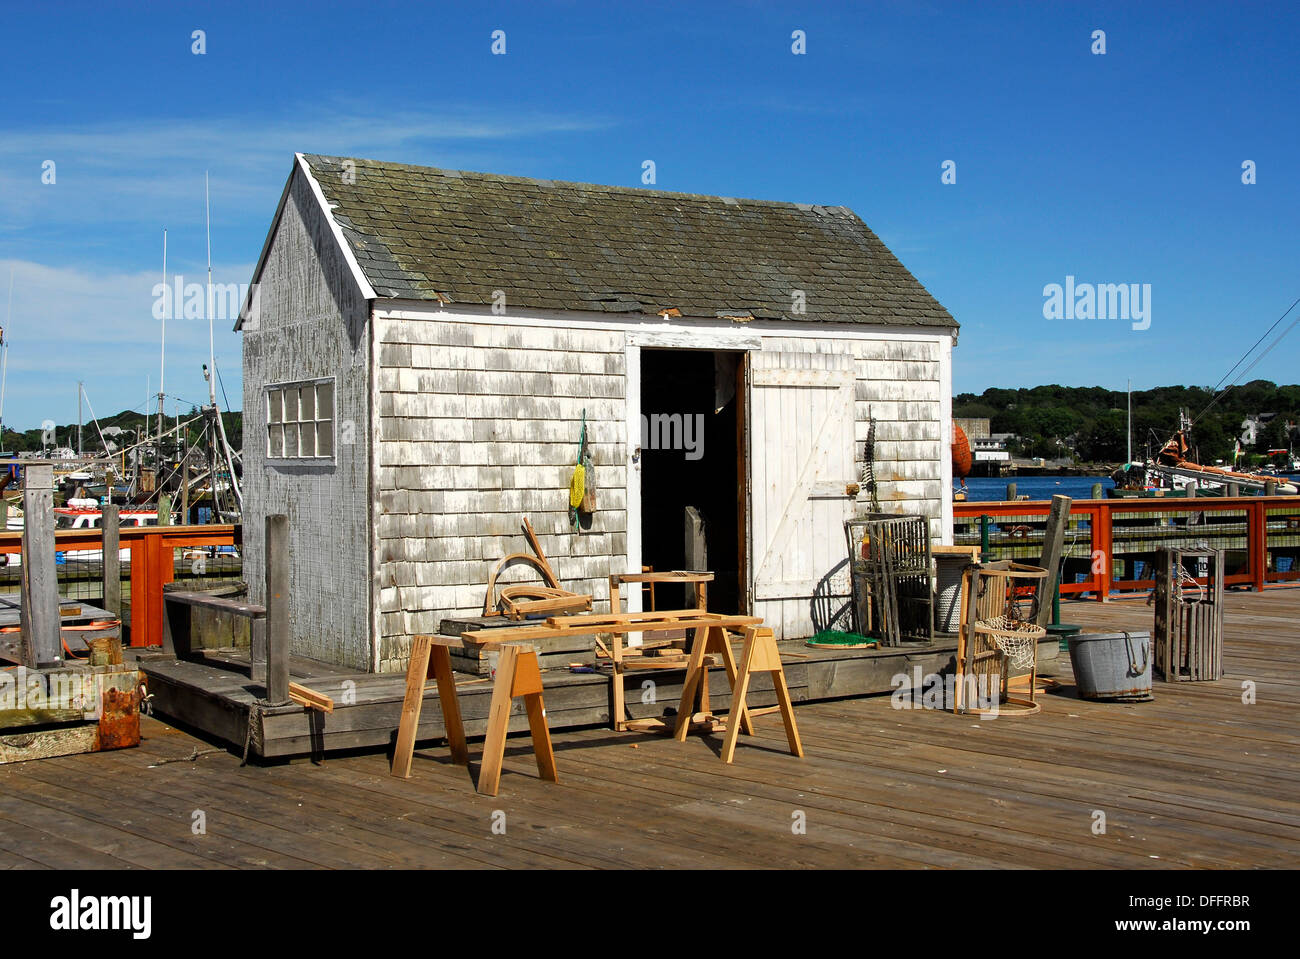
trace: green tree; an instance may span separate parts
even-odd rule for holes
[[[1080,436],[1079,453],[1085,460],[1097,462],[1118,462],[1123,460],[1126,454],[1126,415],[1115,411],[1107,411],[1096,418],[1089,427],[1085,428]]]

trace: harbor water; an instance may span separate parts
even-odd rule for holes
[[[1076,499],[1091,499],[1093,485],[1101,482],[1103,490],[1113,488],[1114,483],[1109,477],[1056,475],[1018,477],[967,477],[966,482],[968,491],[967,500],[973,502],[996,502],[1005,500],[1007,484],[1012,483],[1016,484],[1018,497],[1026,495],[1032,500],[1048,500],[1054,495],[1064,495]]]

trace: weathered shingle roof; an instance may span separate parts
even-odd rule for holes
[[[380,296],[470,304],[492,304],[494,291],[504,291],[508,307],[650,313],[676,308],[685,316],[748,315],[806,321],[839,321],[953,328],[957,323],[856,215],[847,209],[540,180],[314,155],[304,156],[367,280]],[[795,290],[805,291],[806,313],[793,312]]]

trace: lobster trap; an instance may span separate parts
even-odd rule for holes
[[[1155,585],[1154,666],[1166,682],[1218,680],[1222,675],[1223,592],[1224,588],[1224,554],[1222,550],[1198,550],[1161,547],[1157,554]]]
[[[883,646],[899,646],[906,642],[930,643],[933,635],[933,601],[931,585],[931,558],[928,522],[924,516],[869,513],[845,522],[849,556],[854,613],[858,634],[878,637]]]
[[[963,573],[963,593],[960,632],[958,641],[955,712],[1025,716],[1039,712],[1035,698],[1037,645],[1046,635],[1046,629],[1036,624],[1048,572],[1042,568],[1004,561],[966,567]],[[1027,697],[1010,695],[1012,672],[1028,674]],[[985,707],[977,702],[981,698],[989,703]]]

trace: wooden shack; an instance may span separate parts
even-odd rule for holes
[[[850,209],[539,180],[297,154],[242,310],[246,529],[259,530],[270,512],[291,517],[293,652],[347,668],[388,672],[404,668],[412,635],[436,631],[442,618],[481,611],[490,563],[522,546],[520,517],[529,516],[561,581],[605,601],[609,573],[686,565],[684,514],[690,506],[704,519],[711,608],[760,614],[785,638],[811,634],[814,594],[842,587],[843,520],[870,507],[865,489],[858,490],[870,424],[874,420],[874,471],[883,510],[925,514],[935,540],[950,538],[951,355],[958,324]],[[573,526],[568,490],[584,423],[593,466],[596,509]],[[263,602],[261,542],[245,538],[245,575],[256,602]]]

